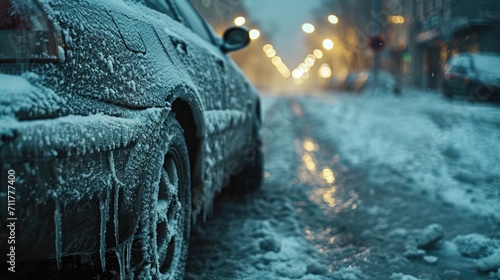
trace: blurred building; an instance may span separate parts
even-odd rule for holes
[[[309,44],[311,48],[321,46],[321,40],[328,38],[334,40],[335,46],[331,51],[326,51],[325,56],[332,69],[333,77],[341,81],[346,78],[347,74],[375,69],[375,52],[369,45],[371,38],[380,37],[383,42],[383,48],[377,53],[378,69],[391,73],[402,83],[408,74],[409,59],[408,50],[410,28],[412,24],[412,2],[404,0],[359,0],[353,1],[331,0],[323,0],[322,9],[317,11],[317,20],[315,24],[318,28],[318,33],[322,32],[319,37],[311,37]],[[338,23],[332,25],[325,19],[331,14],[338,16]]]
[[[413,0],[414,23],[409,38],[415,42],[411,51],[412,61],[411,73],[413,78],[413,85],[431,88],[438,88],[442,79],[444,65],[448,58],[461,52],[493,52],[500,53],[500,1],[492,0]]]

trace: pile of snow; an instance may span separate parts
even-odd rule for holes
[[[458,236],[452,240],[458,251],[462,256],[469,258],[476,259],[476,267],[478,271],[487,272],[496,271],[500,271],[500,240],[491,239],[485,236],[480,234],[475,233],[463,236]]]
[[[403,273],[394,273],[390,276],[390,280],[419,280],[419,278],[414,277],[414,276],[402,274]]]
[[[346,268],[342,268],[336,272],[332,273],[332,278],[335,280],[359,280],[370,279],[358,269],[348,267]]]
[[[433,264],[437,262],[438,258],[430,255],[426,255],[426,250],[434,248],[444,237],[444,230],[442,226],[438,224],[432,224],[421,230],[415,230],[410,234],[405,246],[407,251],[404,254],[404,256],[410,259],[422,259],[429,264]]]
[[[439,260],[438,256],[429,255],[429,250],[446,257],[461,257],[473,261],[475,268],[480,272],[494,272],[500,270],[500,240],[490,238],[481,234],[475,233],[457,236],[449,240],[444,240],[445,231],[441,225],[437,224],[432,224],[422,229],[416,229],[410,230],[401,228],[395,229],[388,234],[389,238],[393,239],[402,238],[406,240],[405,247],[406,250],[403,255],[408,259],[414,261],[423,261],[429,264],[436,264]],[[415,279],[413,278],[406,278],[407,276],[393,274],[394,279]],[[450,270],[447,274],[455,274],[460,272]]]

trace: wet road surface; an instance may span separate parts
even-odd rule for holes
[[[322,108],[308,108],[303,105],[300,98],[280,98],[266,113],[262,133],[265,146],[266,164],[266,179],[261,190],[242,196],[233,191],[224,193],[218,198],[212,219],[194,229],[191,240],[186,279],[398,279],[404,275],[411,275],[420,279],[489,279],[488,275],[476,272],[473,260],[462,257],[451,249],[448,241],[458,235],[477,233],[498,238],[498,224],[457,209],[453,206],[431,198],[424,192],[420,193],[410,190],[403,180],[385,180],[383,184],[379,182],[370,182],[362,168],[343,164],[342,155],[338,154],[332,140],[321,131],[325,127],[309,120],[311,115],[319,115]],[[426,259],[405,256],[413,236],[429,225],[438,223],[444,230],[443,242],[425,249]]]

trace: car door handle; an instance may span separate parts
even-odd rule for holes
[[[182,40],[179,38],[171,37],[171,40],[173,45],[179,53],[183,54],[184,55],[188,54],[187,44]]]
[[[225,63],[222,59],[218,59],[217,57],[216,61],[217,65],[223,70],[225,70]]]

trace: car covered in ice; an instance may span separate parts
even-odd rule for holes
[[[210,213],[214,196],[225,186],[244,189],[257,187],[262,181],[262,158],[260,137],[260,103],[256,90],[227,54],[245,47],[250,41],[247,29],[243,27],[230,27],[220,39],[187,0],[124,0],[102,1],[94,0],[74,1],[52,0],[1,0],[0,5],[0,205],[0,233],[2,273],[27,270],[29,261],[51,259],[60,267],[62,258],[69,256],[95,257],[101,271],[105,271],[114,258],[122,278],[141,278],[181,279],[184,271],[191,224]]]
[[[457,56],[450,59],[445,66],[444,78],[442,86],[444,95],[449,98],[456,96],[461,96],[471,100],[482,101],[500,101],[500,58],[497,54],[483,53],[462,53]]]

